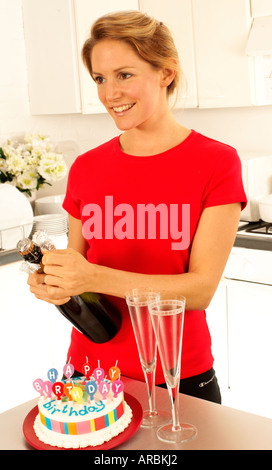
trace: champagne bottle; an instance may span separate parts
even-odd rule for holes
[[[73,325],[76,328],[94,343],[104,343],[112,339],[118,332],[121,326],[121,318],[120,314],[116,309],[103,295],[96,293],[83,293],[83,294],[72,296],[68,302],[62,305],[54,305]],[[22,257],[29,263],[33,263],[40,266],[39,272],[43,272],[42,258],[43,256],[40,246],[27,237],[17,243],[17,250]]]

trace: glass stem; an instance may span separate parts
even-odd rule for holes
[[[169,392],[171,401],[171,407],[173,424],[172,425],[172,431],[176,431],[181,429],[179,417],[179,380],[176,386],[172,388],[168,387]]]
[[[153,371],[154,372],[148,373],[144,371],[145,378],[147,386],[148,397],[149,405],[149,409],[150,415],[156,415],[155,402],[155,367]]]

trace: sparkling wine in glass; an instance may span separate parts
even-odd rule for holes
[[[157,435],[159,439],[165,442],[180,443],[188,441],[194,438],[197,434],[197,430],[192,424],[181,424],[179,416],[179,389],[183,327],[185,308],[185,298],[181,296],[177,299],[165,300],[157,300],[149,305],[149,309],[155,334],[157,340],[161,361],[169,395],[171,404],[172,416],[172,423],[161,427],[157,430]]]
[[[143,416],[142,427],[147,427],[151,428],[158,427],[170,421],[172,417],[166,411],[156,410],[155,403],[155,379],[157,348],[157,344],[148,307],[149,303],[159,300],[160,296],[159,293],[149,289],[134,289],[126,294],[126,299],[138,349],[139,356],[146,383],[147,387],[149,406],[149,410],[145,410]]]

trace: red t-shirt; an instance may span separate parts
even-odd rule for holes
[[[82,220],[84,234],[88,241],[87,258],[89,262],[131,272],[150,274],[178,274],[187,272],[191,245],[201,213],[207,207],[238,202],[242,203],[243,208],[246,204],[246,197],[243,187],[241,175],[241,163],[236,151],[231,147],[193,131],[180,145],[160,154],[146,157],[133,156],[126,154],[120,150],[118,137],[78,157],[71,167],[68,182],[67,191],[63,206],[74,217]],[[115,338],[105,344],[94,344],[74,328],[72,332],[71,343],[67,356],[79,372],[87,356],[90,364],[96,367],[99,359],[101,367],[106,370],[117,362],[123,375],[144,380],[135,339],[125,299],[109,297],[110,301],[118,307],[122,315],[122,326]],[[186,311],[184,323],[182,351],[181,379],[205,372],[213,366],[210,335],[206,321],[205,311],[192,311]],[[156,383],[164,383],[164,378],[159,357],[156,372]],[[149,208],[148,216],[143,217],[143,208]]]

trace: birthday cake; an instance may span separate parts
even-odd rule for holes
[[[54,369],[50,369],[47,374],[49,381],[37,379],[33,382],[34,389],[41,394],[38,403],[39,412],[34,422],[34,430],[38,438],[43,442],[52,446],[64,448],[82,448],[90,446],[98,446],[111,439],[124,431],[131,421],[132,415],[131,409],[124,399],[123,389],[124,385],[120,378],[120,369],[115,366],[108,370],[109,380],[102,368],[97,367],[90,376],[90,367],[87,362],[83,367],[85,376],[71,378],[75,369],[69,363],[64,366],[65,380],[57,381],[58,372]]]

